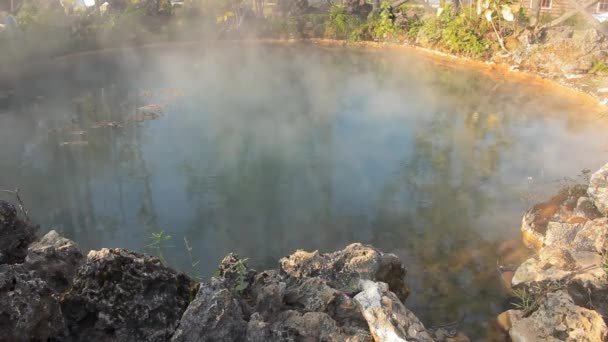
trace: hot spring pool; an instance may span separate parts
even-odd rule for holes
[[[215,47],[177,47],[118,52],[107,57],[85,56],[62,62],[68,73],[56,72],[27,78],[0,102],[0,188],[19,188],[29,211],[43,231],[57,229],[86,250],[117,246],[145,252],[152,233],[162,231],[171,236],[162,252],[170,265],[208,278],[224,255],[232,251],[248,258],[256,269],[275,267],[279,258],[299,249],[331,251],[359,241],[399,255],[408,269],[407,281],[413,288],[407,304],[429,327],[462,320],[462,329],[472,337],[483,336],[485,321],[502,311],[505,305],[496,268],[501,242],[519,238],[519,225],[524,209],[587,169],[596,169],[608,160],[607,121],[554,91],[488,77],[473,71],[441,66],[413,54],[323,48],[308,46],[241,46],[228,44]],[[184,239],[192,248],[190,257]]]

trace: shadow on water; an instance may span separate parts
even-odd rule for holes
[[[208,51],[162,50],[147,54],[127,54],[101,65],[87,64],[72,78],[48,76],[31,87],[24,85],[0,110],[0,185],[19,186],[34,218],[46,229],[58,229],[87,249],[122,247],[143,251],[151,233],[163,230],[173,237],[165,255],[170,263],[189,271],[192,263],[181,240],[187,238],[205,276],[212,274],[221,257],[232,250],[250,258],[257,268],[275,267],[278,258],[299,249],[330,251],[357,240],[400,255],[409,270],[408,280],[414,291],[407,304],[431,326],[457,321],[473,337],[483,336],[486,321],[502,310],[503,297],[496,268],[502,241],[519,238],[518,227],[527,191],[554,191],[553,180],[576,175],[583,168],[595,169],[607,159],[605,123],[589,115],[581,119],[580,108],[545,90],[487,78],[476,73],[437,66],[407,55],[368,54],[352,51],[314,49],[309,47],[272,47],[245,49],[227,47]],[[163,113],[151,115],[141,107],[155,104]]]

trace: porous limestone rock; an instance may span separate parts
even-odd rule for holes
[[[0,264],[13,264],[22,263],[25,259],[27,253],[28,245],[36,239],[36,235],[37,227],[19,218],[16,210],[14,206],[4,201],[0,201]]]
[[[159,259],[120,249],[104,249],[97,251],[92,251],[88,254],[86,262],[79,270],[70,289],[61,297],[60,302],[70,334],[74,340],[85,341],[168,341],[173,334],[196,289],[196,285],[187,275],[175,271],[165,266]]]
[[[382,252],[372,247],[357,243],[348,246],[343,250],[331,253],[322,254],[317,251],[309,252],[299,250],[287,257],[280,260],[280,270],[295,278],[312,277],[319,277],[327,281],[330,286],[349,295],[354,295],[360,291],[360,280],[369,280],[387,283],[390,289],[403,301],[407,298],[409,291],[404,281],[406,271],[400,260],[396,255]]]
[[[171,341],[176,342],[215,341],[244,341],[247,330],[247,322],[244,320],[242,311],[238,301],[231,291],[223,285],[223,281],[218,278],[212,278],[209,284],[201,284],[195,299],[190,304],[185,312]]]
[[[510,324],[509,335],[513,341],[520,342],[545,341],[579,341],[584,342],[605,341],[608,334],[608,329],[601,315],[594,311],[576,305],[568,293],[564,290],[548,293],[539,306],[529,317],[524,317],[523,311],[512,310],[508,311]]]
[[[608,217],[608,163],[601,168],[591,176],[588,191],[589,196],[592,200],[595,205],[598,209],[604,216]]]
[[[42,239],[32,244],[28,249],[28,253],[24,264],[27,269],[35,272],[41,279],[45,281],[47,286],[55,293],[61,293],[67,290],[71,285],[79,267],[83,265],[85,260],[83,253],[74,242],[59,235],[56,231],[53,230],[42,237]]]
[[[37,277],[36,272],[31,272],[21,265],[0,265],[0,341],[46,341],[54,337],[64,336],[65,326],[60,306],[43,280]]]

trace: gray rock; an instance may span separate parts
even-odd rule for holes
[[[14,206],[4,201],[0,201],[0,264],[13,264],[22,263],[25,259],[27,252],[28,245],[36,239],[36,232],[38,228],[18,217],[17,212]]]
[[[591,176],[588,191],[589,196],[602,215],[608,216],[608,163],[601,168]]]
[[[398,298],[393,293],[388,290],[387,284],[379,282],[374,282],[367,280],[361,280],[362,292],[356,295],[354,299],[359,303],[363,311],[363,315],[367,321],[372,335],[376,341],[406,341],[410,340],[419,341],[434,341],[424,326],[412,312],[408,310]]]
[[[605,341],[608,334],[608,329],[601,315],[594,311],[576,305],[566,291],[557,291],[546,295],[538,309],[528,317],[524,317],[522,311],[510,310],[509,313],[511,324],[509,335],[514,342],[535,341]]]
[[[365,333],[355,334],[352,335],[342,329],[335,320],[332,319],[327,313],[319,312],[308,312],[302,313],[295,310],[288,310],[281,313],[270,327],[271,336],[270,341],[326,341],[330,342],[355,341],[372,341],[371,336]]]
[[[21,265],[0,265],[0,341],[46,341],[52,337],[64,336],[65,326],[60,306],[56,299],[52,296],[52,292],[41,279]]]
[[[593,203],[593,201],[588,197],[580,197],[577,202],[577,204],[574,213],[579,217],[587,218],[589,220],[593,220],[598,218],[602,216],[601,214]]]
[[[166,341],[170,339],[176,328],[193,295],[196,285],[189,277],[164,266],[158,258],[150,257],[120,249],[103,249],[99,251],[91,251],[87,257],[86,264],[80,268],[71,288],[61,297],[60,302],[70,334],[76,340],[85,341]]]
[[[45,281],[48,287],[55,293],[61,293],[67,290],[72,284],[74,278],[80,266],[84,264],[85,258],[82,252],[74,242],[59,235],[56,231],[53,230],[48,233],[40,240],[30,245],[26,259],[24,264],[27,269],[35,272],[41,279]]]
[[[597,266],[602,264],[603,258],[600,254],[586,251],[575,251],[571,250],[567,247],[556,245],[546,247],[539,253],[538,257],[534,257],[527,260],[518,267],[512,279],[512,286],[516,287],[527,284],[549,282],[561,282],[565,285],[570,282],[578,282],[586,284],[593,287],[602,288],[606,287],[606,274],[602,267]]]
[[[231,291],[226,287],[221,279],[217,278],[212,278],[210,284],[201,284],[196,297],[188,307],[181,320],[178,328],[170,341],[176,342],[215,341],[240,341],[244,340],[247,330],[247,322],[244,320],[242,311],[238,301]]]
[[[388,284],[390,289],[403,301],[407,298],[409,291],[404,281],[406,271],[398,257],[393,254],[384,253],[370,246],[357,243],[348,246],[343,250],[332,253],[322,254],[317,251],[313,252],[307,252],[300,250],[289,256],[280,260],[281,271],[294,278],[319,277],[327,281],[330,286],[349,295],[354,295],[360,291],[360,280],[368,280],[384,282]]]

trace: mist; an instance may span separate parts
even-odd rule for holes
[[[217,42],[210,44],[171,44],[139,49],[117,49],[98,54],[83,54],[57,59],[3,83],[10,93],[0,104],[0,186],[19,187],[33,217],[45,230],[56,229],[88,250],[114,246],[145,252],[150,233],[163,231],[172,236],[172,248],[166,252],[169,263],[187,271],[191,263],[182,241],[187,238],[203,275],[210,276],[223,256],[233,251],[250,258],[253,267],[273,267],[277,259],[298,249],[331,251],[357,240],[400,255],[412,274],[421,275],[408,280],[418,294],[407,305],[431,323],[466,314],[465,326],[481,330],[480,321],[500,311],[495,275],[496,247],[505,239],[518,239],[520,215],[534,197],[550,193],[566,176],[575,181],[582,170],[599,168],[608,144],[604,122],[591,114],[581,121],[579,105],[549,90],[491,77],[465,69],[451,68],[413,54],[321,47],[305,44],[265,44]],[[154,117],[139,117],[142,106],[159,105],[163,112]],[[458,300],[446,297],[459,292]],[[453,260],[465,260],[456,267]]]

